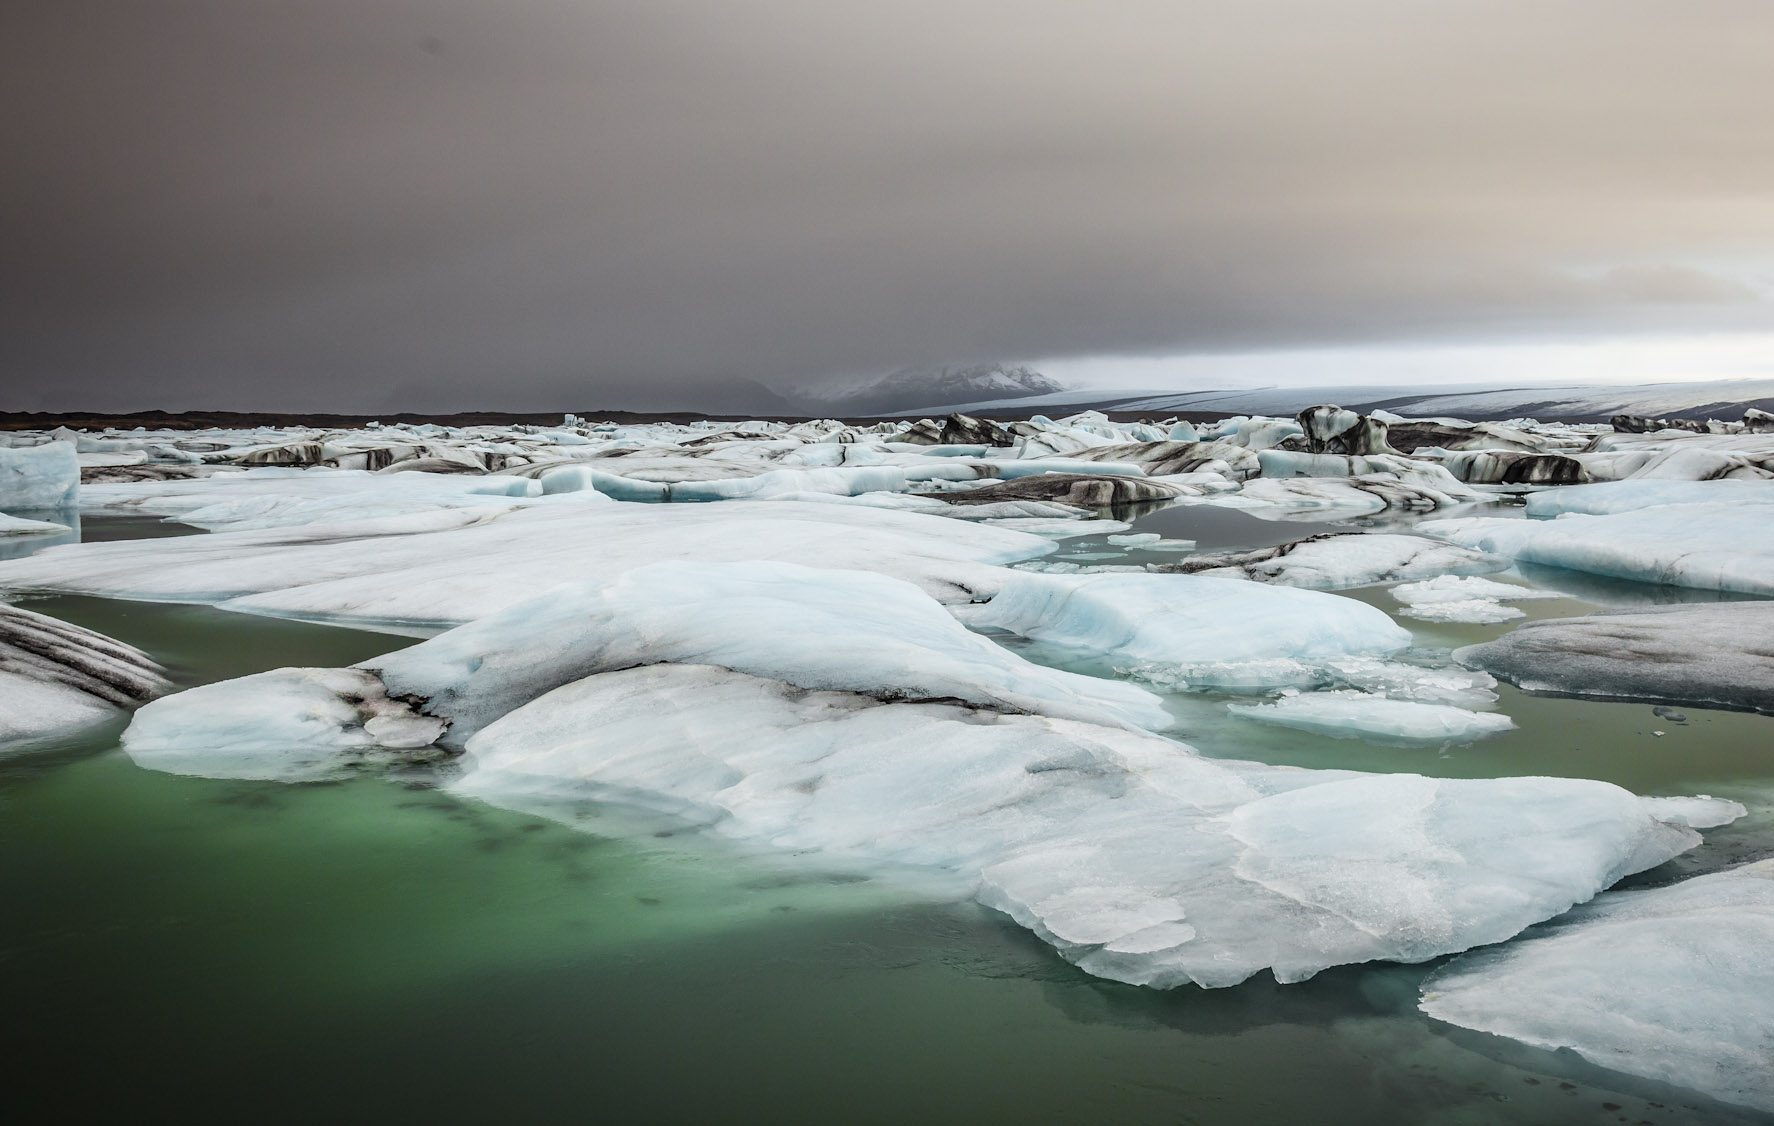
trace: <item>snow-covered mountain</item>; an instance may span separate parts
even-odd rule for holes
[[[858,415],[893,412],[954,403],[1009,400],[1066,392],[1066,385],[1027,366],[983,362],[979,364],[907,367],[887,374],[805,388],[785,393],[810,413]]]

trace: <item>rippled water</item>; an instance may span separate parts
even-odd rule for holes
[[[1610,1074],[1576,1059],[1434,1024],[1413,1009],[1426,967],[1358,966],[1283,988],[1264,978],[1230,990],[1153,992],[1090,979],[996,913],[939,899],[909,879],[860,877],[739,851],[663,825],[607,837],[455,799],[418,774],[314,785],[209,781],[140,771],[115,746],[114,728],[47,752],[0,759],[0,961],[6,985],[10,1098],[33,1121],[110,1117],[162,1106],[195,1120],[367,1120],[1230,1123],[1738,1122],[1757,1119],[1685,1092]],[[1506,688],[1502,704],[1521,730],[1464,748],[1408,750],[1232,722],[1213,697],[1179,701],[1189,739],[1211,754],[1459,776],[1544,772],[1608,778],[1643,792],[1725,793],[1758,803],[1758,817],[1642,881],[1728,862],[1761,847],[1774,774],[1769,718],[1688,708],[1686,727],[1655,720],[1644,705],[1530,698]],[[189,685],[288,664],[339,665],[410,643],[405,638],[193,608],[54,597],[30,605],[147,647]],[[1417,625],[1421,645],[1461,645],[1507,628]],[[1536,616],[1587,610],[1591,603],[1523,603]]]

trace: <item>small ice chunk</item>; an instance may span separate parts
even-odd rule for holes
[[[1111,535],[1107,537],[1107,542],[1112,545],[1126,547],[1143,547],[1158,543],[1163,537],[1157,533],[1135,533],[1122,535]]]
[[[1445,705],[1395,700],[1350,689],[1285,696],[1266,704],[1228,704],[1229,711],[1244,718],[1342,738],[1366,738],[1414,743],[1468,742],[1514,728],[1509,717],[1496,713],[1483,713]]]

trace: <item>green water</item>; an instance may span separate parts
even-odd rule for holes
[[[541,1121],[851,1123],[1703,1123],[1764,1121],[1685,1092],[1611,1074],[1575,1059],[1432,1023],[1413,1010],[1424,967],[1351,967],[1283,988],[1264,977],[1234,989],[1151,992],[1088,978],[1005,918],[888,875],[866,880],[786,857],[753,856],[666,826],[611,838],[456,799],[419,773],[308,785],[202,780],[139,770],[117,749],[112,728],[45,752],[0,759],[0,982],[4,982],[8,1107],[13,1121],[93,1121],[156,1110],[192,1121]],[[1522,727],[1511,736],[1445,751],[1390,748],[1217,720],[1224,702],[1194,699],[1178,710],[1205,751],[1291,762],[1456,775],[1563,773],[1611,778],[1644,792],[1758,793],[1771,779],[1767,718],[1687,709],[1689,724],[1654,739],[1646,706],[1505,696],[1501,705]],[[148,648],[187,686],[288,664],[341,665],[410,643],[387,635],[230,614],[205,608],[46,597],[29,605]],[[1714,867],[1769,836],[1727,831],[1687,864]],[[1492,627],[1425,627],[1418,640],[1443,647],[1501,631]]]

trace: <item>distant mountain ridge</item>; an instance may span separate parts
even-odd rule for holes
[[[896,412],[915,416],[951,412],[1022,417],[1032,412],[1066,414],[1088,409],[1144,415],[1192,414],[1222,416],[1238,414],[1290,415],[1311,405],[1330,403],[1365,412],[1380,408],[1410,417],[1450,416],[1478,420],[1528,416],[1597,422],[1619,413],[1660,417],[1703,419],[1709,417],[1737,419],[1747,406],[1767,410],[1774,404],[1774,379],[1511,387],[1472,385],[1419,388],[1377,385],[1353,385],[1302,387],[1226,388],[1182,391],[1147,388],[1074,390],[1056,394],[963,400],[936,398]]]
[[[885,375],[786,392],[786,396],[811,413],[862,414],[887,413],[917,408],[930,403],[997,401],[1066,393],[1068,386],[1028,366],[997,363],[979,363],[967,365],[940,365],[905,367]]]

